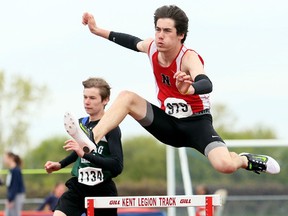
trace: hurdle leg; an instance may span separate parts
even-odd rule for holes
[[[206,203],[205,208],[206,212],[206,216],[213,216],[213,208],[212,201],[212,197],[207,196],[205,199],[206,199]]]
[[[88,207],[87,208],[87,216],[94,216],[94,199],[88,199],[87,202]]]

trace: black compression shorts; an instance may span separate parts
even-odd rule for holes
[[[77,177],[73,177],[67,181],[66,185],[68,189],[60,198],[55,209],[60,211],[64,213],[68,216],[80,216],[86,211],[84,203],[85,197],[110,196],[117,196],[117,190],[115,184],[112,180],[105,182],[95,186],[87,186],[77,182]],[[117,216],[117,209],[100,209],[96,208],[94,212],[94,216]]]
[[[156,138],[160,141],[166,144],[176,147],[189,147],[194,148],[203,154],[207,156],[209,151],[216,147],[221,146],[226,146],[224,142],[214,129],[212,123],[212,118],[211,114],[205,114],[192,116],[184,118],[178,118],[171,116],[167,114],[163,110],[156,106],[147,102],[147,113],[149,120],[145,119],[138,121],[142,126]]]

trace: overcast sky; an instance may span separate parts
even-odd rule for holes
[[[156,104],[154,80],[147,55],[125,49],[101,38],[92,35],[87,28],[81,24],[82,14],[87,11],[93,13],[98,25],[108,29],[132,34],[141,38],[154,37],[153,14],[156,8],[165,4],[176,4],[184,10],[190,19],[188,37],[184,45],[195,50],[204,58],[206,71],[213,83],[214,89],[211,95],[212,106],[217,103],[224,104],[238,120],[234,125],[238,128],[246,128],[261,123],[273,129],[280,138],[288,139],[287,127],[288,117],[287,113],[288,97],[288,2],[284,0],[209,0],[195,1],[191,0],[175,1],[152,0],[138,1],[133,0],[113,1],[79,0],[0,0],[0,70],[4,70],[7,75],[20,75],[24,77],[30,77],[33,82],[48,86],[50,92],[43,105],[39,107],[38,112],[32,118],[32,126],[29,132],[35,144],[44,139],[54,135],[61,135],[66,134],[63,124],[63,115],[66,110],[72,111],[79,117],[85,115],[82,100],[82,94],[83,90],[81,82],[91,76],[99,76],[105,78],[112,87],[112,102],[120,91],[126,89],[134,91]],[[138,124],[129,117],[120,125],[124,138],[132,135],[147,134]]]

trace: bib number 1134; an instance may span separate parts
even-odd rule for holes
[[[96,185],[104,181],[104,178],[102,170],[103,169],[91,167],[86,167],[84,168],[80,168],[78,171],[78,182],[83,184],[91,186]]]

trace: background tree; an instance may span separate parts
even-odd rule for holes
[[[229,108],[223,104],[214,104],[213,107],[212,111],[213,115],[213,123],[214,127],[224,140],[229,139],[275,139],[276,137],[276,133],[270,128],[266,126],[264,122],[263,123],[259,123],[255,125],[249,126],[245,126],[245,129],[238,129],[236,128],[237,124],[237,118]],[[250,125],[248,122],[246,123]]]
[[[1,126],[0,135],[0,139],[1,147],[0,151],[1,155],[2,155],[9,145],[9,150],[17,149],[17,153],[23,153],[29,147],[30,141],[28,135],[29,125],[30,127],[31,116],[35,116],[35,107],[39,108],[39,104],[47,93],[47,89],[45,85],[40,85],[35,83],[29,78],[18,75],[14,75],[10,77],[6,77],[4,72],[0,70],[0,128]]]

